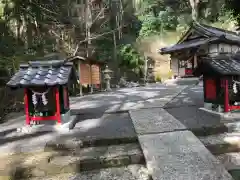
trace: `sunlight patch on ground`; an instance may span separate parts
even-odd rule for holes
[[[100,118],[96,118],[94,119],[88,119],[81,122],[78,122],[78,126],[81,130],[82,132],[82,128],[84,131],[87,131],[93,128],[95,128],[99,127],[102,121]]]
[[[228,136],[224,138],[224,141],[231,144],[236,144],[240,146],[240,133],[232,133],[231,136]]]
[[[133,89],[133,90],[128,89],[129,90],[125,91],[125,94],[129,96],[134,95],[134,96],[138,96],[144,98],[151,98],[156,96],[159,95],[159,92],[155,92],[143,91],[137,91]],[[125,90],[121,91],[124,92],[124,91]]]
[[[71,104],[72,108],[73,107],[77,105],[79,109],[96,108],[101,107],[103,104],[103,102],[99,100],[100,101],[82,101]],[[111,105],[113,105],[121,103],[121,101],[107,101],[104,103]]]

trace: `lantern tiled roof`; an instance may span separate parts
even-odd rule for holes
[[[201,74],[206,75],[210,74],[223,75],[240,75],[240,57],[236,57],[236,55],[232,56],[222,55],[220,55],[214,58],[204,58],[201,64],[197,68],[200,73]]]

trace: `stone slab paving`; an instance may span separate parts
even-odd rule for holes
[[[206,180],[233,180],[229,173],[225,170],[224,166],[218,161],[190,131],[178,131],[176,132],[163,133],[159,134],[143,135],[139,136],[139,140],[143,150],[146,159],[147,165],[149,172],[152,176],[153,180]]]
[[[184,78],[170,79],[165,81],[164,84],[171,86],[176,85],[191,85],[200,83],[202,81],[199,81],[199,78],[192,77],[190,78]]]
[[[75,114],[80,114],[96,112],[96,111],[101,112],[107,112],[109,113],[121,111],[128,111],[128,110],[144,108],[162,107],[165,105],[181,92],[181,91],[188,86],[180,86],[168,87],[164,85],[160,84],[153,85],[149,85],[145,87],[129,88],[120,89],[113,92],[107,93],[102,93],[94,95],[80,97],[71,99],[71,112]]]
[[[147,169],[143,166],[141,165],[129,165],[131,166],[115,168],[110,168],[98,170],[90,171],[86,172],[82,172],[78,174],[64,174],[56,176],[50,177],[45,177],[44,180],[150,180],[149,177]],[[41,180],[44,178],[40,177],[38,178],[31,178],[31,180]]]
[[[81,113],[78,117],[78,122],[73,131],[64,133],[43,132],[28,134],[20,133],[16,133],[16,129],[23,126],[25,122],[24,116],[22,113],[13,117],[9,117],[7,122],[2,124],[0,128],[0,152],[15,153],[13,152],[35,151],[35,149],[41,149],[45,146],[46,142],[53,141],[57,139],[65,140],[66,139],[77,138],[81,140],[109,139],[124,138],[134,138],[136,135],[133,125],[128,113],[108,114],[103,114],[108,110],[114,109],[114,103],[121,105],[117,109],[127,110],[136,107],[142,100],[142,107],[148,107],[146,108],[162,106],[187,86],[179,86],[169,87],[159,84],[155,84],[153,85],[149,85],[145,87],[120,89],[110,93],[103,93],[87,96],[72,99],[72,105],[79,109]],[[135,104],[131,108],[131,104]]]
[[[180,107],[184,106],[184,107],[188,106],[192,106],[203,107],[204,102],[203,99],[203,86],[201,85],[191,85],[186,88],[176,97],[168,103],[165,107],[167,108]]]
[[[168,132],[178,130],[183,130],[187,128],[179,121],[170,114],[165,110],[161,108],[155,108],[153,109],[148,109],[134,110],[129,112],[130,116],[132,120],[136,131],[138,135],[144,134],[157,133]]]
[[[79,116],[79,121],[69,135],[73,137],[79,138],[83,140],[100,139],[108,139],[127,138],[136,137],[136,134],[130,117],[128,113],[119,113],[115,114],[103,114],[103,116],[98,118],[90,118],[83,119],[83,117]],[[68,135],[65,136],[68,137]]]
[[[190,106],[181,106],[183,107],[165,108],[166,111],[178,120],[183,124],[189,129],[199,129],[205,127],[213,127],[223,124],[219,121],[221,120],[210,114],[204,113],[198,108],[200,107]]]
[[[107,140],[116,139],[127,139],[136,138],[136,134],[132,122],[128,113],[120,113],[116,114],[107,114],[101,115],[103,114],[83,115],[78,115],[78,122],[73,130],[62,133],[52,132],[43,132],[23,134],[24,133],[17,133],[16,127],[13,128],[11,132],[7,133],[2,130],[2,135],[0,138],[0,153],[10,153],[10,154],[18,152],[26,152],[39,150],[43,150],[48,142],[59,142],[63,143],[68,140],[72,140],[77,139],[80,141],[90,141],[90,142],[103,139],[109,139]]]

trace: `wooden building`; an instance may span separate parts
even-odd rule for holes
[[[76,56],[68,58],[68,62],[69,61],[73,62],[76,70],[77,70],[77,74],[79,82],[80,95],[84,94],[83,93],[83,89],[85,86],[85,90],[87,87],[87,91],[91,93],[96,89],[100,90],[101,89],[102,81],[102,75],[101,70],[102,72],[102,65],[103,67],[105,63],[101,62],[91,58],[86,58],[79,56]]]
[[[179,77],[188,76],[193,76],[195,68],[197,67],[200,62],[202,58],[212,58],[216,57],[220,54],[234,54],[240,50],[240,36],[235,32],[225,30],[213,27],[203,24],[193,23],[188,30],[180,39],[176,44],[170,47],[166,47],[159,50],[161,54],[171,54],[171,69],[175,76],[181,76]]]

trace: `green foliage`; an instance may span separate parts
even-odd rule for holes
[[[140,32],[140,37],[145,37],[155,35],[159,35],[167,31],[176,31],[183,32],[190,23],[191,23],[192,19],[191,12],[191,8],[188,1],[182,0],[173,0],[169,1],[163,0],[146,0],[142,1],[138,1],[138,13],[139,17],[142,22],[142,28]],[[219,0],[217,4],[215,0],[201,0],[198,5],[199,21],[209,24],[215,23],[217,22],[226,24],[227,23],[231,24],[237,19],[240,26],[240,9],[238,5],[238,0]]]
[[[183,20],[179,18],[171,7],[167,7],[163,10],[160,10],[156,11],[153,13],[146,14],[139,17],[139,18],[142,22],[142,27],[140,31],[140,37],[147,37],[153,35],[158,35],[165,32],[163,31],[166,30],[175,30],[179,23],[179,20]]]
[[[62,0],[54,1],[43,0],[39,1],[23,0],[5,0],[0,2],[0,43],[1,47],[0,54],[0,66],[10,66],[17,67],[20,61],[28,60],[37,56],[40,56],[52,51],[61,50],[70,54],[74,51],[77,42],[85,39],[85,22],[83,22],[74,24],[69,13],[72,9],[69,9],[69,4],[75,3],[75,1],[66,1]],[[116,43],[119,47],[119,56],[121,60],[121,65],[126,66],[133,69],[142,65],[143,60],[139,54],[131,44],[136,40],[137,36],[141,38],[150,36],[163,34],[167,31],[179,31],[183,32],[191,21],[191,8],[188,1],[184,0],[136,0],[130,1],[124,0],[124,6],[122,11],[123,15],[123,22],[118,26],[124,26],[122,34],[117,38]],[[240,22],[240,8],[238,0],[219,0],[217,4],[215,0],[201,0],[199,6],[200,20],[209,23],[230,23],[236,19]],[[114,54],[113,38],[111,32],[99,38],[91,40],[91,44],[95,57],[100,60],[111,60]],[[114,15],[121,12],[118,4],[115,8],[116,11],[109,13],[106,18],[95,22],[91,29],[92,36],[96,36],[110,31],[118,27],[115,22],[116,16]],[[126,34],[135,37],[131,39],[127,37]],[[83,43],[80,48],[87,46]],[[105,19],[110,19],[111,24]],[[64,27],[67,23],[68,29]],[[126,26],[123,24],[129,24]]]
[[[160,34],[162,26],[161,25],[161,21],[158,17],[150,16],[152,15],[147,15],[142,18],[142,27],[139,33],[139,36],[142,37],[148,37],[148,36]]]
[[[155,81],[157,82],[161,82],[161,77],[160,73],[157,73],[155,77]]]
[[[175,13],[174,15],[174,10],[172,8],[168,7],[167,6],[166,10],[162,11],[160,11],[158,17],[161,21],[162,25],[163,28],[167,30],[175,30],[179,22],[178,21],[178,15],[177,17]]]
[[[111,39],[110,38],[108,39],[100,39],[96,41],[96,45],[98,49],[96,54],[96,58],[101,61],[108,61],[112,59],[114,47],[113,48],[113,43]]]
[[[144,66],[144,60],[141,56],[131,44],[125,44],[127,45],[122,45],[119,47],[119,51],[118,55],[121,60],[121,61],[120,65],[127,68],[132,69],[139,69],[143,64]]]

